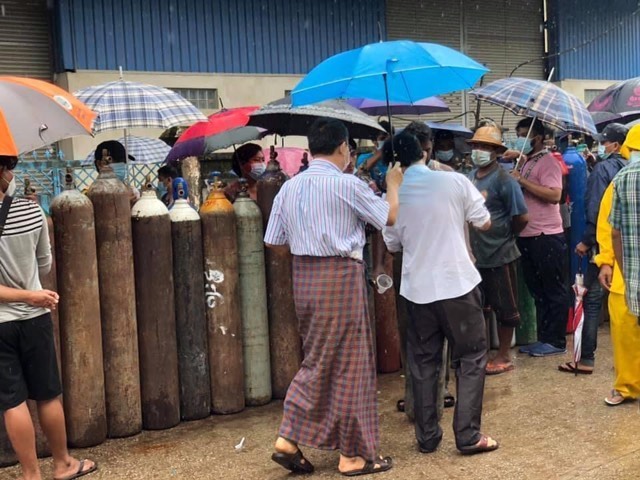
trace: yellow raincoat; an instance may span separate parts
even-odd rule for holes
[[[594,259],[599,268],[604,264],[613,266],[613,275],[608,304],[610,316],[611,337],[613,346],[613,357],[616,376],[613,388],[619,392],[625,398],[640,398],[640,328],[637,317],[628,310],[625,299],[625,284],[618,265],[615,259],[611,234],[612,228],[609,222],[609,217],[612,207],[614,186],[612,182],[605,192],[600,207],[597,223],[597,240],[599,248],[599,253]]]

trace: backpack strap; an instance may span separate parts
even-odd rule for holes
[[[2,237],[9,211],[11,205],[13,200],[13,197],[5,195],[4,199],[0,208],[0,237]]]

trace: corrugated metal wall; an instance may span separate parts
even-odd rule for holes
[[[556,80],[574,79],[595,80],[619,80],[640,76],[640,56],[637,49],[640,44],[640,15],[630,15],[639,8],[638,0],[548,0],[551,12],[550,23],[554,40],[554,51],[562,51],[579,47],[554,59],[552,65],[556,66]],[[580,45],[592,39],[596,40],[585,46]]]
[[[387,27],[389,39],[408,38],[414,40],[444,44],[468,54],[477,61],[486,65],[492,71],[484,77],[484,84],[509,75],[513,68],[523,62],[543,55],[544,46],[543,27],[543,0],[388,0],[387,5]],[[476,103],[473,96],[465,96],[462,92],[443,97],[451,107],[451,113],[426,116],[430,120],[440,120],[452,117],[470,110],[475,111]],[[503,109],[482,102],[480,113],[481,117],[490,117],[512,130],[518,118],[507,112],[503,117]],[[539,79],[545,76],[543,62],[537,62],[518,69],[515,76]],[[467,125],[474,126],[475,116],[466,115]]]
[[[379,40],[378,21],[382,25],[384,37],[385,13],[385,0],[105,0],[58,0],[56,4],[56,25],[61,57],[58,68],[64,70],[88,69],[115,70],[120,66],[131,71],[207,72],[257,74],[302,74],[330,55]]]

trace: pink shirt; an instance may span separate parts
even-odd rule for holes
[[[520,237],[534,237],[542,234],[549,235],[563,233],[563,226],[558,203],[553,204],[543,201],[523,188],[524,197],[527,205],[530,220],[524,230],[520,233]],[[544,187],[562,189],[562,170],[560,164],[549,152],[540,157],[534,154],[524,165],[520,171],[523,178]]]

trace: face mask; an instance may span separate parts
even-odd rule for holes
[[[517,137],[514,143],[514,149],[518,151],[518,152],[522,151],[525,155],[530,153],[533,149],[533,147],[531,143],[531,140],[528,140],[524,137]]]
[[[606,152],[606,146],[602,144],[599,144],[597,150],[598,156],[602,158],[602,159],[606,159],[612,154]]]
[[[631,153],[629,162],[632,163],[634,163],[640,161],[640,151],[632,151]]]
[[[110,165],[113,171],[117,178],[124,182],[126,177],[127,172],[127,168],[125,163],[112,163]]]
[[[449,150],[443,151],[444,150],[439,150],[435,152],[435,155],[437,160],[443,162],[450,162],[454,155],[454,151],[453,150]]]
[[[164,183],[162,182],[158,182],[157,187],[158,194],[160,199],[161,199],[166,195],[168,191]]]
[[[380,150],[383,148],[385,141],[386,140],[382,140],[377,142],[377,149]]]
[[[254,180],[258,180],[264,173],[266,170],[266,165],[263,163],[255,163],[251,165],[251,169],[249,173],[250,177],[254,179]]]
[[[478,167],[483,167],[489,165],[492,161],[492,157],[491,153],[486,151],[474,149],[471,155],[472,162]]]

